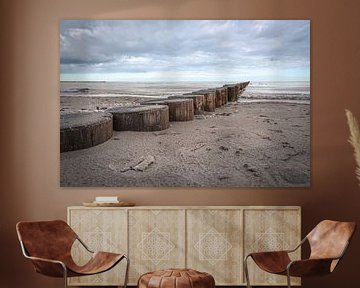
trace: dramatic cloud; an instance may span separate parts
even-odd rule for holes
[[[310,20],[263,20],[259,21],[251,20],[185,20],[160,20],[102,20],[66,20],[61,22],[60,47],[61,80],[68,80],[159,81],[209,80],[309,80],[310,74]]]

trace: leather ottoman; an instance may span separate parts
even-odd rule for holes
[[[189,269],[165,269],[167,270],[162,270],[151,272],[146,273],[141,276],[138,281],[138,288],[215,288],[215,281],[212,275],[204,272],[200,272],[195,270]]]

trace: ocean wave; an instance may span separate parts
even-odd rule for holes
[[[310,98],[309,100],[291,99],[254,99],[244,98],[240,98],[238,102],[239,103],[243,104],[262,103],[284,103],[295,104],[299,104],[310,105]]]
[[[294,93],[279,94],[261,93],[244,93],[241,98],[246,99],[250,99],[259,100],[263,99],[264,100],[310,100],[310,94]]]

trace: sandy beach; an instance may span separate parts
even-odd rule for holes
[[[103,186],[138,187],[155,186],[173,187],[177,186],[210,187],[302,187],[310,185],[310,105],[290,103],[230,103],[212,113],[196,116],[194,121],[180,122],[171,122],[168,129],[156,132],[115,132],[110,140],[102,144],[83,150],[61,153],[61,186]],[[116,97],[103,98],[90,97],[88,102],[74,98],[61,97],[61,108],[65,110],[101,110],[113,106],[114,102],[119,103]],[[130,99],[137,104],[142,99]],[[129,98],[120,105],[127,105]]]

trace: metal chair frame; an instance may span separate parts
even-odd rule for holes
[[[23,241],[19,240],[21,246],[22,252],[25,258],[32,260],[35,260],[47,262],[61,265],[63,269],[64,287],[66,288],[68,287],[67,270],[68,270],[66,266],[62,261],[50,259],[36,257],[30,256],[27,252],[25,247],[23,243]],[[126,268],[125,277],[124,281],[123,288],[127,288],[128,277],[129,271],[130,260],[128,256],[127,255],[123,255],[123,256],[126,260]],[[81,240],[77,234],[76,235],[76,240],[78,240],[87,251],[93,254],[95,252],[89,249],[87,245]],[[122,261],[119,261],[116,265],[120,263]]]

